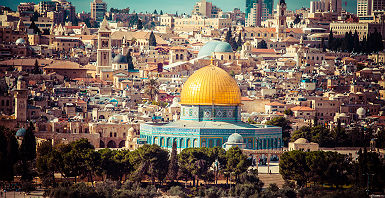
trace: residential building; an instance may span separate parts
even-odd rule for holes
[[[103,20],[107,11],[107,4],[101,0],[95,0],[90,4],[91,10],[91,18],[99,22]]]
[[[205,0],[201,0],[195,4],[192,13],[192,15],[197,15],[209,18],[218,18],[222,10],[214,5],[210,2],[208,2]]]

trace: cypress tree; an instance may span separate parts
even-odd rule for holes
[[[237,47],[237,42],[236,42],[234,37],[231,37],[230,42],[231,48],[232,46],[233,51],[236,50],[237,50],[238,46]]]
[[[33,162],[36,158],[36,139],[33,130],[35,129],[31,121],[30,125],[26,131],[26,132],[23,138],[20,148],[20,157],[21,161],[20,162],[20,166],[21,166],[19,170],[21,171],[21,180],[26,181],[32,181],[34,173],[33,174],[32,166]]]
[[[27,129],[24,137],[23,138],[20,148],[20,154],[21,160],[28,161],[34,160],[36,157],[36,139],[33,131],[34,129],[32,122],[30,122],[30,125]]]
[[[152,46],[156,46],[157,45],[156,38],[153,32],[152,31],[149,37],[149,45]]]
[[[31,26],[30,24],[29,29],[33,29],[33,33],[36,34],[41,34],[41,31],[40,30],[35,23],[34,19],[33,21],[32,19]]]
[[[134,66],[132,60],[131,52],[129,52],[131,51],[127,52],[126,56],[128,64],[128,70],[130,70],[134,69]]]
[[[328,47],[330,50],[334,50],[335,49],[334,42],[334,38],[332,30],[330,30],[328,41]]]
[[[158,13],[156,9],[155,9],[153,13],[154,15],[158,15]]]
[[[172,151],[171,154],[170,161],[168,169],[168,177],[171,181],[172,182],[177,179],[178,171],[179,170],[177,154],[177,142],[175,141],[173,141]]]
[[[238,49],[241,45],[242,47],[243,41],[242,43],[242,38],[241,33],[239,33],[237,43],[237,45]]]
[[[353,36],[353,51],[356,52],[361,52],[361,45],[360,47],[359,37],[357,32],[356,30]]]
[[[163,15],[163,11],[161,9],[160,14],[161,15]]]
[[[347,48],[348,52],[352,52],[354,47],[354,44],[353,35],[351,31],[348,33]]]
[[[267,43],[263,40],[261,41],[257,44],[257,48],[260,49],[267,49]]]
[[[232,35],[231,28],[229,28],[226,34],[225,41],[229,43],[231,42]]]
[[[32,73],[35,74],[41,74],[41,71],[39,67],[37,59],[35,61],[34,68]]]
[[[143,29],[143,25],[141,20],[138,18],[137,23],[137,29],[139,30]]]
[[[17,141],[13,133],[8,129],[2,126],[0,126],[0,181],[13,181],[15,173],[14,171],[15,169],[14,167],[18,159],[19,154],[18,153],[18,148],[19,146]]]
[[[361,44],[360,43],[361,47],[361,51],[364,53],[367,53],[367,41],[366,36],[364,36],[362,41],[360,42]]]
[[[379,40],[378,45],[379,43],[379,51],[383,51],[384,49],[384,45],[382,37],[382,35],[379,31],[378,36]]]

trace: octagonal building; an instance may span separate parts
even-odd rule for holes
[[[209,65],[198,70],[190,76],[183,86],[181,94],[181,117],[178,121],[167,123],[145,123],[140,125],[140,138],[148,144],[157,144],[162,147],[171,150],[173,141],[177,141],[177,147],[179,151],[185,148],[194,147],[213,147],[217,146],[222,147],[227,142],[229,137],[235,133],[239,134],[243,139],[246,149],[258,150],[267,149],[282,149],[282,129],[278,127],[263,125],[252,125],[241,121],[241,91],[236,81],[224,70],[214,65]]]

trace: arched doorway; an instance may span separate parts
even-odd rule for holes
[[[107,148],[116,148],[116,144],[115,141],[111,140],[110,140],[107,145]]]
[[[125,141],[123,139],[121,142],[120,140],[119,147],[120,148],[124,148],[125,146]]]
[[[100,146],[98,147],[102,148],[105,148],[105,144],[101,139],[100,142]]]

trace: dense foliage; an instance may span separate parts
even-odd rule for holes
[[[381,33],[376,30],[378,29],[375,29],[375,31],[367,36],[360,40],[358,33],[355,30],[354,34],[351,32],[345,34],[344,38],[335,38],[331,29],[328,42],[328,48],[333,51],[349,52],[362,53],[367,53],[365,54],[381,51],[385,48],[384,47]]]
[[[299,186],[304,186],[309,183],[318,184],[325,184],[336,188],[340,188],[344,185],[352,185],[361,188],[367,187],[368,183],[371,183],[370,190],[382,190],[385,185],[385,163],[384,159],[379,157],[378,153],[367,152],[366,149],[363,151],[359,150],[358,154],[359,156],[357,161],[352,160],[346,155],[339,154],[335,152],[330,152],[316,151],[312,152],[294,151],[287,152],[282,155],[280,161],[280,172],[285,180],[295,180]]]

